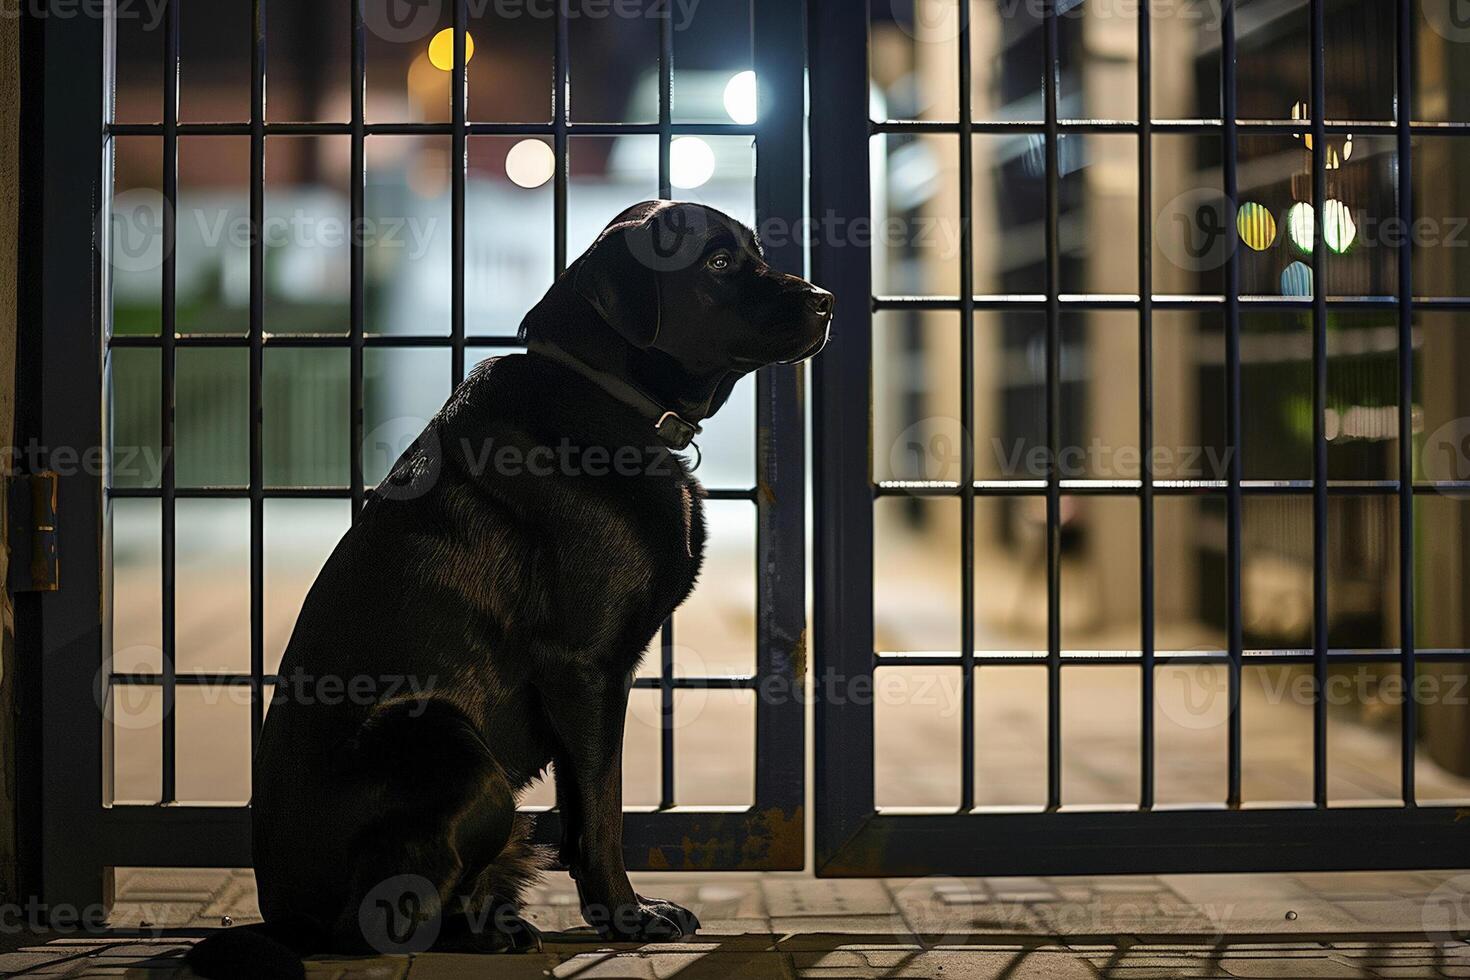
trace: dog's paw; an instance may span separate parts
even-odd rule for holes
[[[690,911],[670,902],[638,896],[638,904],[616,909],[608,922],[596,922],[593,916],[587,916],[604,938],[616,941],[636,942],[671,941],[694,935],[700,925],[698,918]]]

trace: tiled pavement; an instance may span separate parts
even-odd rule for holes
[[[1395,978],[1470,977],[1470,945],[1460,938],[1470,931],[1470,875],[1451,872],[1374,874],[968,879],[944,878],[829,881],[794,875],[636,876],[639,889],[695,908],[705,924],[698,937],[684,943],[609,946],[581,928],[571,884],[561,875],[539,889],[527,915],[548,933],[544,951],[534,954],[488,957],[437,954],[310,962],[307,975],[315,980],[454,980],[459,977],[708,979],[713,978],[972,978],[1006,980],[1093,978]],[[248,872],[132,872],[120,880],[113,936],[44,938],[0,933],[0,974],[27,977],[188,977],[177,958],[200,927],[218,925],[221,914],[250,922],[254,892]]]

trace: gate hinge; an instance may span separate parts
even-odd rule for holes
[[[57,525],[58,473],[47,471],[33,474],[15,474],[10,477],[8,500],[8,530],[10,553],[9,589],[13,592],[56,591],[59,586]]]

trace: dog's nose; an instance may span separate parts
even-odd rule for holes
[[[815,287],[807,299],[807,305],[814,315],[825,317],[831,314],[833,307],[833,296],[829,292]]]

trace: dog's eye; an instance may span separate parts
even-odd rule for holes
[[[726,271],[731,267],[732,259],[729,253],[725,251],[720,251],[713,254],[709,259],[707,264],[709,268],[715,271]]]

